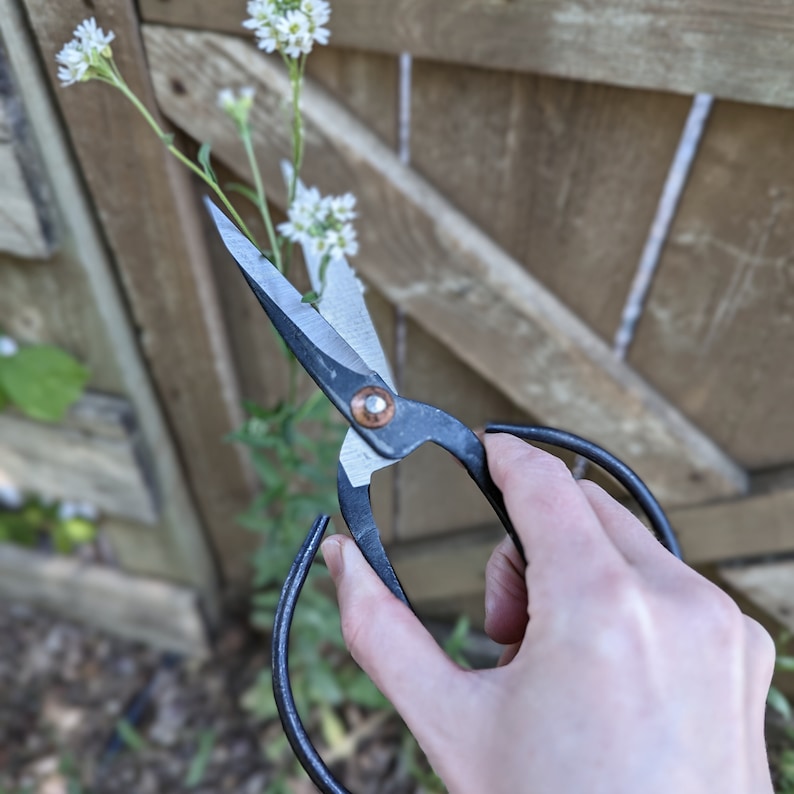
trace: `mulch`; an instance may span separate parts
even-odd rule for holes
[[[201,662],[182,659],[15,604],[0,604],[0,794],[173,794],[185,791],[194,794],[267,794],[280,767],[268,758],[267,749],[277,744],[282,730],[278,721],[259,722],[240,704],[244,694],[269,663],[268,638],[249,629],[243,621],[229,623],[220,634],[212,659]],[[400,726],[390,719],[372,735],[368,735],[334,769],[356,794],[415,794],[419,789],[400,760]],[[296,777],[289,782],[289,790],[301,794],[315,791],[305,778]],[[364,713],[345,714],[348,724],[367,721]]]

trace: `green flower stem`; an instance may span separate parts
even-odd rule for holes
[[[251,135],[250,126],[246,123],[239,127],[239,133],[243,143],[253,177],[256,191],[258,208],[266,228],[274,260],[274,264],[280,272],[284,272],[281,254],[281,247],[272,222],[260,170],[255,155]]]
[[[221,201],[240,229],[255,246],[259,248],[255,238],[218,184],[198,166],[194,163],[169,141],[169,137],[163,130],[145,106],[127,85],[116,68],[112,61],[112,79],[104,80],[118,88],[141,114],[172,155],[207,184]]]
[[[293,170],[291,182],[289,189],[289,205],[291,205],[295,197],[299,175],[303,160],[304,144],[304,135],[302,115],[300,109],[300,101],[306,61],[305,53],[299,60],[286,58],[292,90],[292,103],[293,119],[292,128]]]

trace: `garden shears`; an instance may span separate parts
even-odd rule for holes
[[[386,553],[373,514],[369,492],[372,474],[401,460],[426,442],[436,443],[459,460],[484,495],[523,557],[524,551],[507,514],[502,497],[489,475],[483,446],[474,432],[441,409],[399,396],[363,298],[361,286],[349,265],[341,258],[322,267],[318,257],[305,250],[306,263],[315,291],[322,296],[313,307],[209,199],[205,200],[222,240],[287,347],[350,425],[340,451],[338,469],[338,495],[341,512],[351,535],[374,570],[394,596],[411,606]],[[288,673],[288,636],[296,603],[329,521],[329,516],[320,516],[314,523],[287,576],[275,618],[273,644],[273,678],[275,698],[284,729],[296,756],[320,791],[335,794],[350,794],[329,771],[311,742],[296,710]],[[574,452],[604,468],[631,494],[646,514],[659,541],[678,558],[682,555],[667,517],[645,484],[629,467],[601,447],[574,434],[548,427],[497,424],[488,426],[485,432],[507,432],[524,439],[549,444]]]

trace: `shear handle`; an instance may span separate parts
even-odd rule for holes
[[[369,485],[353,486],[341,462],[338,468],[338,494],[341,513],[356,543],[367,561],[383,582],[394,595],[410,607],[408,599],[389,560],[380,538],[380,533],[375,522],[371,502]]]

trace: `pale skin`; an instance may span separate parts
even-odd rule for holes
[[[397,708],[452,794],[671,794],[772,794],[764,740],[765,701],[774,666],[774,644],[764,628],[742,613],[725,593],[668,553],[631,514],[593,483],[575,480],[557,459],[507,435],[485,437],[490,469],[530,561],[526,571],[509,539],[496,548],[486,570],[486,632],[508,647],[497,669],[470,672],[455,665],[440,649],[410,610],[392,596],[371,570],[351,540],[335,535],[323,543],[323,553],[336,583],[345,639],[355,659]]]

